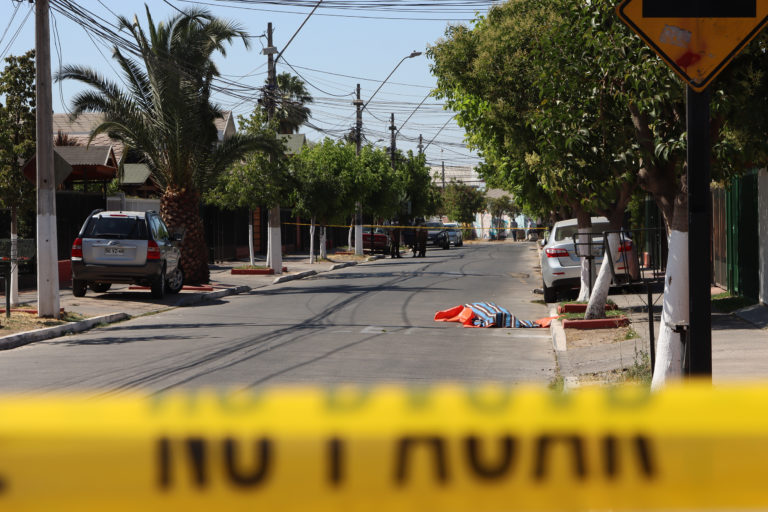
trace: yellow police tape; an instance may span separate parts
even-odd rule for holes
[[[539,231],[548,230],[548,227],[531,227],[527,228],[521,227],[517,228],[505,227],[480,227],[450,226],[446,226],[445,229],[455,229],[481,231],[492,230],[510,231],[513,229],[520,231],[524,231],[528,228],[528,231]],[[436,228],[427,226],[393,225],[363,224],[363,228],[405,229],[418,229],[433,230]],[[293,222],[284,222],[283,225],[302,226],[311,226],[311,223]],[[324,227],[343,228],[350,228],[350,225],[328,224]],[[316,227],[321,227],[324,225],[319,224],[315,224]]]
[[[692,384],[654,394],[635,388],[585,390],[559,395],[542,389],[500,387],[412,389],[288,389],[228,393],[211,391],[97,399],[57,396],[0,398],[0,511],[260,511],[393,511],[621,510],[728,509],[768,507],[768,386],[715,388]]]

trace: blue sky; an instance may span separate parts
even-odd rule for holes
[[[312,124],[321,130],[303,129],[310,139],[317,140],[327,135],[336,139],[354,124],[353,92],[357,83],[361,84],[363,101],[367,101],[401,59],[415,50],[423,51],[442,36],[449,21],[466,23],[478,8],[485,11],[492,2],[435,1],[432,8],[415,6],[420,2],[402,0],[403,7],[395,8],[363,0],[342,2],[359,8],[332,9],[321,6],[307,22],[284,53],[285,61],[278,62],[278,72],[300,73],[314,98]],[[425,145],[434,140],[425,152],[431,165],[472,165],[478,159],[463,146],[463,131],[451,118],[453,113],[442,109],[441,102],[429,97],[420,108],[415,109],[435,85],[426,54],[404,61],[372,100],[363,119],[366,138],[380,146],[389,146],[389,114],[395,112],[395,125],[401,130],[396,144],[399,149],[416,149],[419,134],[423,135]],[[166,19],[180,9],[197,5],[210,10],[221,17],[238,21],[251,36],[265,35],[268,21],[273,23],[275,45],[281,51],[311,10],[309,1],[296,0],[304,7],[292,7],[289,2],[227,1],[209,0],[201,2],[170,0],[146,0],[155,22]],[[60,63],[88,65],[107,75],[115,76],[115,66],[110,57],[111,45],[54,9],[52,13],[52,67],[55,72]],[[250,52],[239,42],[217,61],[224,78],[242,85],[251,99],[244,100],[225,94],[213,98],[224,108],[243,115],[250,111],[266,76],[266,57],[260,52],[267,39],[255,37]],[[0,57],[20,54],[34,46],[34,4],[12,0],[0,0]],[[107,23],[114,23],[117,14],[145,21],[144,1],[79,0],[71,3],[101,17]],[[73,96],[80,88],[79,83],[54,84],[53,103],[55,112],[65,112]],[[67,2],[63,0],[52,0],[61,10]]]

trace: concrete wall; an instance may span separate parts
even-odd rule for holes
[[[768,202],[768,172],[764,169],[760,169],[758,176],[758,227],[759,239],[758,243],[759,247],[759,268],[760,278],[759,299],[762,304],[768,302]]]

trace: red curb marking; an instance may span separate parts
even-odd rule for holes
[[[612,318],[583,320],[563,320],[562,324],[563,328],[584,329],[594,329],[611,328],[624,327],[629,325],[629,319],[625,317],[616,317]]]
[[[586,312],[587,304],[566,304],[558,306],[558,314],[567,313],[582,313]],[[614,304],[606,304],[605,309],[608,310],[614,310],[618,307]]]

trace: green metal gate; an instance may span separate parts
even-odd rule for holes
[[[758,205],[758,177],[756,169],[743,176],[732,179],[726,194],[726,223],[728,235],[727,244],[728,287],[731,293],[758,300],[759,296]]]

